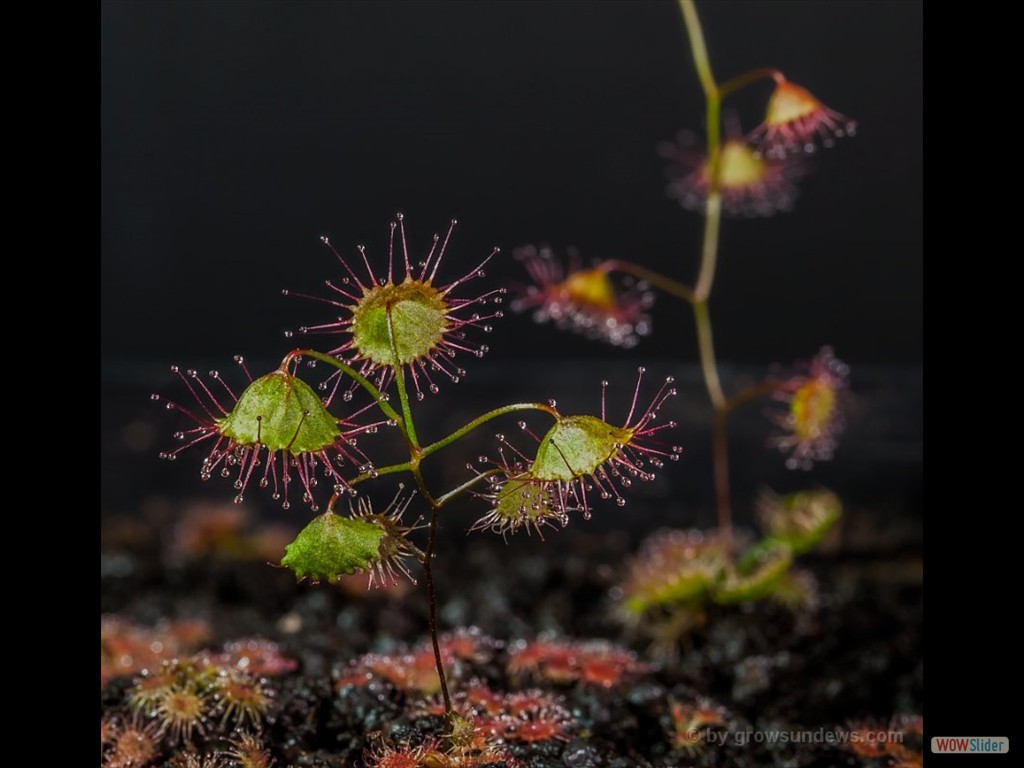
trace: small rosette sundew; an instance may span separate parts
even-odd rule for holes
[[[806,89],[778,75],[776,86],[767,106],[764,122],[752,131],[748,137],[761,153],[770,158],[782,158],[794,152],[813,152],[819,144],[825,147],[832,147],[836,138],[855,135],[856,121],[827,107]]]
[[[467,373],[452,360],[461,352],[481,357],[489,350],[487,346],[466,338],[471,328],[485,333],[491,330],[490,322],[503,316],[498,306],[503,302],[505,288],[496,289],[471,298],[459,298],[454,295],[467,281],[484,276],[483,266],[499,251],[496,247],[479,265],[463,276],[448,283],[437,283],[438,272],[457,222],[452,220],[443,239],[435,233],[432,247],[423,261],[415,265],[410,259],[402,215],[398,214],[390,226],[386,274],[375,273],[364,246],[358,246],[364,272],[363,276],[323,237],[342,266],[343,274],[339,279],[325,281],[335,297],[319,297],[285,291],[286,295],[298,295],[325,303],[339,311],[338,319],[320,325],[300,327],[297,333],[339,335],[345,339],[327,352],[359,369],[361,374],[375,379],[379,388],[385,389],[393,378],[397,366],[409,368],[417,398],[423,399],[424,391],[437,392],[436,376],[440,375],[455,383]],[[340,372],[335,372],[322,387],[331,390],[330,401],[342,379]],[[353,384],[346,391],[345,399],[351,398]]]
[[[792,469],[810,469],[814,462],[831,459],[839,436],[845,428],[843,401],[846,393],[849,370],[847,365],[835,357],[831,348],[823,347],[815,358],[802,366],[803,370],[781,384],[774,397],[785,404],[785,411],[771,413],[771,419],[784,431],[770,440],[770,444],[789,454],[785,465]]]
[[[762,526],[768,535],[786,544],[798,555],[814,548],[841,516],[842,504],[837,495],[826,489],[819,489],[779,495],[769,490],[762,492],[757,502],[757,510]]]
[[[321,473],[337,488],[350,489],[339,470],[344,464],[355,465],[361,472],[371,469],[370,462],[356,445],[356,435],[374,432],[383,422],[360,425],[332,416],[316,393],[304,382],[284,367],[256,379],[252,378],[241,357],[236,359],[250,380],[248,385],[238,396],[217,370],[210,372],[211,385],[195,370],[185,371],[172,367],[193,397],[196,406],[189,408],[172,401],[166,401],[166,409],[181,412],[195,424],[192,428],[174,433],[181,446],[162,453],[160,457],[173,460],[183,451],[197,445],[210,445],[209,451],[202,464],[201,477],[204,481],[216,474],[234,481],[236,503],[241,503],[245,492],[252,482],[267,490],[287,509],[290,505],[290,487],[297,477],[301,490],[302,500],[316,510],[313,492]],[[153,400],[164,400],[160,395],[152,395]],[[361,411],[348,418],[356,418]]]
[[[571,511],[582,511],[585,519],[591,515],[588,493],[595,490],[602,499],[614,498],[620,507],[626,503],[622,493],[635,480],[654,480],[654,470],[661,468],[665,459],[677,460],[683,449],[664,443],[655,436],[663,429],[675,427],[675,422],[653,425],[658,412],[668,398],[676,394],[671,377],[667,378],[649,406],[634,420],[644,369],[641,367],[628,414],[623,427],[614,426],[606,421],[605,394],[608,382],[602,382],[601,416],[584,415],[558,416],[554,425],[541,437],[537,437],[520,421],[520,427],[539,442],[534,457],[527,456],[500,435],[499,461],[484,460],[492,466],[489,477],[490,489],[484,497],[491,505],[489,512],[474,525],[474,529],[489,529],[500,534],[513,533],[522,528],[540,533],[542,525],[565,524]]]
[[[645,541],[638,554],[627,563],[626,576],[620,590],[620,615],[631,624],[653,612],[704,599],[719,580],[728,560],[728,554],[721,537],[697,531],[664,530],[655,533]]]
[[[531,312],[534,320],[540,323],[552,322],[556,327],[615,345],[630,348],[651,331],[651,319],[648,312],[654,301],[654,294],[645,283],[627,276],[615,281],[601,264],[585,269],[574,251],[570,250],[567,265],[557,258],[550,247],[528,245],[516,249],[513,257],[522,262],[532,282],[511,303],[512,310],[519,312]]]

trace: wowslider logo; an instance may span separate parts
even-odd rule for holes
[[[1007,737],[931,737],[931,752],[936,753],[966,753],[975,754],[998,753],[1003,754],[1009,752],[1009,743]]]

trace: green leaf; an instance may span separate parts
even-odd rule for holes
[[[242,393],[230,414],[218,422],[221,433],[241,445],[261,444],[271,451],[288,450],[294,455],[322,450],[333,444],[341,434],[337,419],[331,415],[315,392],[302,380],[282,370],[277,370],[253,381]]]
[[[599,466],[615,456],[633,436],[633,430],[615,427],[592,415],[561,417],[543,437],[530,470],[532,475],[541,480],[554,480],[569,481],[582,475],[593,474]]]
[[[641,614],[656,606],[670,606],[704,598],[714,583],[716,576],[712,568],[695,567],[691,570],[682,570],[671,579],[655,586],[650,589],[626,599],[624,606],[629,613]]]
[[[797,555],[811,550],[841,517],[842,505],[836,494],[826,490],[815,490],[795,493],[780,497],[768,496],[763,499],[761,515],[765,529],[769,536],[790,546]]]
[[[381,560],[381,544],[386,534],[385,527],[378,522],[344,517],[329,511],[312,520],[286,548],[286,553],[280,564],[293,570],[299,580],[308,577],[313,583],[325,579],[332,582],[344,575],[370,569]]]
[[[405,365],[415,360],[427,358],[439,345],[448,326],[447,316],[449,308],[440,292],[430,284],[408,278],[400,284],[389,283],[369,289],[353,309],[352,334],[354,344],[360,355],[379,365],[396,366],[396,361],[388,330],[387,313],[390,306],[398,363]]]
[[[727,576],[712,592],[712,599],[719,604],[733,604],[757,601],[770,595],[789,570],[793,562],[794,552],[788,545],[775,539],[765,539],[750,550],[739,562],[735,570]]]
[[[537,526],[548,518],[561,518],[559,500],[551,493],[550,484],[538,480],[528,473],[510,478],[499,489],[493,499],[492,515],[499,523],[499,528],[515,531],[522,525]]]

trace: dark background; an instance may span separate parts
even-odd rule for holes
[[[499,244],[505,252],[480,285],[523,276],[511,248],[531,241],[578,246],[583,256],[632,259],[689,282],[695,274],[702,219],[665,197],[665,165],[655,147],[684,127],[701,130],[703,103],[675,2],[631,2],[105,3],[102,7],[102,354],[104,362],[227,361],[233,353],[275,358],[288,349],[281,331],[327,318],[321,306],[280,296],[281,287],[313,290],[339,270],[318,236],[326,233],[346,255],[360,242],[383,257],[389,216],[404,210],[413,250],[423,253],[431,234],[453,216],[461,222],[442,277],[454,278]],[[809,356],[826,342],[853,365],[920,363],[922,352],[922,7],[917,2],[754,2],[699,3],[716,75],[721,80],[755,66],[774,65],[859,123],[859,136],[817,156],[794,212],[762,220],[726,221],[712,309],[721,359],[758,364]],[[631,353],[532,327],[525,317],[505,317],[490,339],[492,359],[563,357],[695,360],[695,345],[687,308],[663,296],[655,310],[655,335]],[[762,83],[733,101],[746,130],[758,123],[770,86]]]

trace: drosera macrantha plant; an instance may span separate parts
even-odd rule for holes
[[[414,416],[414,404],[440,389],[438,381],[455,383],[465,375],[459,358],[482,356],[488,348],[471,337],[470,331],[488,332],[490,320],[500,318],[505,289],[498,288],[467,299],[461,296],[467,283],[483,276],[482,265],[450,283],[441,281],[442,264],[455,224],[454,220],[443,239],[438,235],[422,264],[411,261],[401,213],[391,222],[387,263],[382,271],[360,245],[358,269],[331,246],[341,265],[341,277],[327,282],[331,295],[323,299],[339,317],[329,323],[299,328],[299,334],[336,336],[328,352],[299,347],[288,352],[275,370],[253,377],[242,358],[236,358],[249,381],[240,391],[214,370],[207,380],[197,372],[173,369],[196,402],[190,408],[168,400],[165,407],[192,420],[193,426],[174,435],[182,445],[161,455],[172,460],[191,446],[208,450],[199,474],[204,481],[218,475],[233,483],[236,503],[255,485],[288,507],[296,495],[313,511],[319,511],[318,497],[327,496],[326,510],[313,519],[287,547],[281,562],[301,579],[332,582],[352,573],[368,573],[372,585],[412,576],[412,563],[422,566],[427,595],[433,657],[441,699],[454,733],[459,725],[448,686],[438,629],[433,573],[439,515],[452,500],[473,491],[491,507],[471,529],[488,529],[502,535],[565,526],[573,513],[588,518],[599,499],[614,499],[620,507],[632,482],[651,480],[663,461],[678,458],[681,448],[662,442],[661,433],[675,424],[653,424],[660,407],[675,393],[669,378],[645,408],[642,397],[643,369],[636,382],[626,418],[620,425],[607,416],[603,381],[600,414],[563,414],[552,403],[513,403],[493,408],[432,443],[422,438]],[[421,470],[422,462],[494,419],[538,411],[554,422],[539,436],[520,421],[519,427],[536,439],[532,451],[500,438],[498,461],[488,461],[459,486],[441,492],[428,488]],[[411,476],[427,515],[412,519],[412,496],[401,490],[384,506],[361,494],[363,485],[398,473]],[[374,463],[362,439],[390,426],[399,432],[408,460],[382,466]],[[335,369],[317,391],[298,376],[301,360]],[[356,408],[353,393],[360,388],[371,397],[369,404]],[[421,546],[412,541],[418,530],[426,529],[426,542]]]

